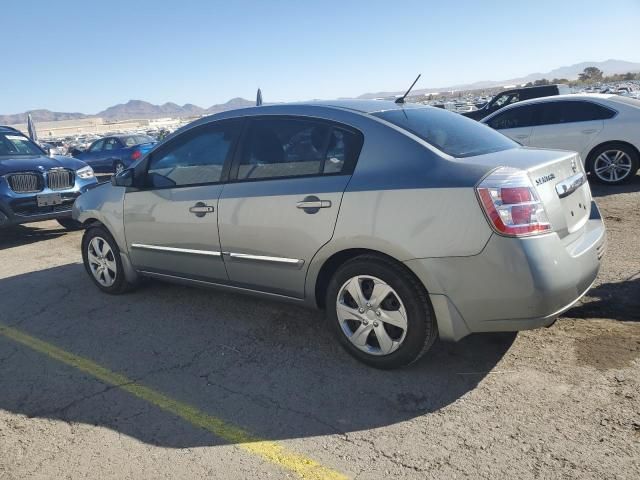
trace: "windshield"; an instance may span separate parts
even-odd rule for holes
[[[4,132],[0,132],[0,156],[27,156],[42,155],[43,151],[30,140],[26,137],[17,133]]]
[[[436,108],[427,107],[423,108],[400,109],[374,113],[373,115],[390,122],[416,135],[441,151],[454,157],[465,157],[478,155],[515,148],[519,145],[489,127],[461,115]]]

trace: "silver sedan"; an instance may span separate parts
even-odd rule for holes
[[[91,280],[105,293],[124,293],[145,277],[261,295],[325,309],[329,327],[348,352],[369,365],[387,369],[415,362],[438,339],[456,341],[474,332],[511,331],[548,326],[588,290],[596,278],[604,248],[605,229],[590,192],[582,161],[576,153],[524,148],[489,127],[442,109],[380,101],[342,101],[253,107],[231,111],[204,118],[181,129],[112,181],[81,196],[74,205],[74,218],[88,226],[82,242],[83,259]]]

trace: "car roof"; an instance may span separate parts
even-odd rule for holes
[[[536,103],[541,101],[548,102],[552,101],[573,100],[608,100],[617,95],[611,94],[583,93],[575,93],[573,94],[566,94],[543,97],[539,97],[525,100],[511,104],[507,107],[518,106],[527,104]]]
[[[135,136],[149,136],[145,133],[132,133],[128,134],[118,134],[107,136],[110,138],[116,138],[121,139],[130,137]]]
[[[579,94],[566,94],[543,97],[539,97],[525,100],[510,104],[488,115],[480,120],[483,123],[506,111],[516,108],[531,104],[554,102],[566,100],[610,100],[619,96],[618,95],[612,94],[581,93]]]
[[[427,107],[423,104],[407,103],[395,103],[395,101],[387,100],[363,99],[342,99],[340,100],[332,100],[314,101],[297,103],[297,105],[307,105],[329,107],[351,110],[369,114],[383,111],[394,110],[399,110],[409,108],[422,108]]]
[[[384,111],[421,108],[428,108],[427,105],[410,103],[396,104],[394,101],[386,100],[344,99],[338,100],[317,100],[301,102],[279,103],[267,104],[260,106],[253,106],[230,110],[213,114],[208,118],[232,115],[233,116],[254,115],[273,111],[284,112],[289,109],[298,111],[300,107],[314,107],[353,111],[362,114],[370,114]]]
[[[22,132],[17,129],[13,127],[8,126],[4,126],[0,125],[0,132],[9,133],[17,133],[21,135],[25,135]]]

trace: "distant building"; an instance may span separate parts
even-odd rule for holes
[[[98,117],[80,119],[42,122],[35,122],[35,124],[39,139],[43,140],[50,139],[68,137],[72,137],[89,134],[105,134],[109,132],[130,131],[144,129],[175,128],[182,122],[178,119],[171,118],[151,119],[133,119],[121,121],[106,121],[102,118]],[[27,123],[14,125],[13,126],[28,135]]]

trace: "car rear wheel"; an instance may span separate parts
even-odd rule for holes
[[[87,272],[99,289],[106,293],[113,294],[119,294],[124,293],[134,286],[126,280],[119,249],[114,239],[104,227],[96,226],[89,229],[84,233],[82,244],[82,252],[84,265]]]
[[[125,167],[123,163],[119,161],[116,161],[114,165],[114,171],[116,175],[120,173],[125,170]]]
[[[611,143],[599,147],[590,154],[589,170],[597,181],[604,184],[619,184],[629,181],[636,174],[639,164],[638,153],[631,147],[627,145],[619,143]]]
[[[326,306],[329,326],[345,349],[356,358],[373,367],[387,369],[405,366],[418,360],[431,346],[437,337],[437,327],[427,293],[421,283],[402,266],[387,258],[375,255],[363,255],[350,260],[340,267],[331,280],[327,292]]]

